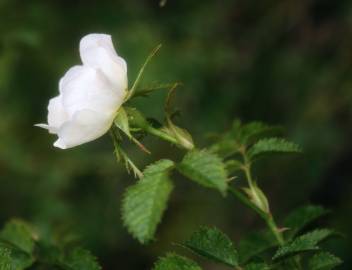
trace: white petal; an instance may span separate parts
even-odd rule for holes
[[[68,149],[67,148],[64,142],[59,138],[58,140],[57,138],[57,142],[56,140],[53,145],[58,148],[64,149]]]
[[[109,115],[114,114],[122,104],[124,96],[120,95],[113,90],[112,89],[112,85],[100,71],[90,67],[82,66],[77,66],[69,70],[61,80],[61,91],[63,98],[63,105],[71,118],[75,112],[84,109],[88,109]]]
[[[82,110],[75,113],[72,119],[63,125],[58,132],[59,139],[53,145],[59,148],[65,149],[80,145],[98,138],[105,134],[109,129],[113,121],[114,117],[107,117],[96,112],[91,110]]]
[[[59,128],[64,122],[68,120],[68,115],[63,106],[63,102],[62,97],[61,95],[58,96],[53,98],[49,100],[48,111],[48,125],[46,126],[42,125],[38,125],[39,127],[46,128],[50,131],[48,132],[55,134]]]
[[[71,68],[65,73],[64,77],[61,78],[59,82],[59,90],[61,94],[62,90],[65,86],[65,85],[79,76],[81,72],[81,67],[83,66],[77,65]]]
[[[80,54],[83,64],[91,67],[101,69],[114,86],[114,89],[118,92],[123,92],[127,90],[127,65],[124,59],[117,55],[113,45],[112,40],[110,35],[102,34],[89,34],[82,38],[80,42]]]

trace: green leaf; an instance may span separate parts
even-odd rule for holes
[[[250,123],[243,125],[240,130],[238,135],[238,139],[240,143],[247,146],[252,144],[256,142],[258,140],[269,136],[273,136],[278,134],[282,132],[282,128],[278,126],[270,126],[264,123],[260,122],[250,122]]]
[[[9,243],[14,246],[26,253],[31,254],[34,248],[34,239],[37,237],[34,231],[30,226],[30,225],[23,221],[16,219],[14,219],[6,223],[4,227],[0,233],[0,240]]]
[[[230,174],[235,172],[240,171],[242,170],[244,165],[243,164],[243,163],[237,160],[229,160],[224,164],[226,165],[226,169]]]
[[[228,180],[225,165],[220,158],[216,155],[205,150],[194,150],[187,153],[180,164],[176,167],[180,172],[180,173],[192,180],[205,187],[216,189],[225,195],[228,187]]]
[[[290,229],[284,234],[286,234],[288,239],[290,239],[312,222],[319,218],[320,217],[329,213],[329,210],[323,208],[319,206],[309,205],[298,208],[291,213],[290,213],[286,219],[285,218],[284,225],[286,227]]]
[[[20,250],[13,246],[7,245],[3,243],[0,243],[0,270],[21,270],[26,269],[32,265],[34,261],[34,258],[30,255]]]
[[[296,144],[285,140],[286,139],[274,138],[267,138],[269,139],[264,139],[260,140],[255,144],[252,146],[248,152],[248,156],[251,160],[252,159],[260,155],[268,153],[299,153],[301,152],[301,148]]]
[[[238,152],[239,152],[241,146],[238,140],[238,137],[239,131],[241,127],[241,123],[239,120],[235,120],[232,125],[232,128],[227,132],[221,135],[217,135],[216,138],[217,138],[216,142],[209,147],[209,151],[215,153],[224,158],[226,158]]]
[[[247,265],[244,268],[244,270],[269,270],[271,269],[267,264],[263,263],[251,263]]]
[[[102,269],[97,260],[89,251],[81,248],[75,248],[67,257],[65,261],[65,265],[69,266],[69,270],[100,270]]]
[[[335,233],[334,231],[327,229],[318,229],[300,236],[295,239],[287,244],[279,248],[275,254],[273,258],[273,260],[283,259],[284,258],[308,251],[312,251],[320,249],[317,245],[317,244]]]
[[[329,270],[334,268],[342,263],[342,260],[339,258],[333,255],[328,252],[321,252],[319,253],[314,255],[309,261],[309,269],[312,270]]]
[[[124,224],[132,235],[142,243],[145,243],[153,239],[157,226],[160,222],[163,214],[166,208],[168,199],[173,187],[173,185],[168,175],[170,170],[175,164],[169,160],[161,160],[147,167],[144,172],[144,176],[134,185],[128,188],[124,196],[122,207],[122,216]]]
[[[159,259],[156,263],[153,269],[154,270],[201,270],[201,268],[193,261],[187,258],[171,253],[166,255],[166,257],[162,258]]]
[[[251,259],[255,256],[257,256],[271,248],[277,245],[275,238],[272,235],[272,233],[266,230],[261,230],[263,231],[256,231],[249,234],[241,241],[240,241],[238,246],[239,252],[239,256],[240,262],[241,264],[245,263]]]
[[[204,257],[214,261],[226,264],[233,267],[238,266],[238,256],[237,252],[228,236],[219,230],[215,228],[202,227],[192,234],[189,240],[184,243],[184,246],[190,249],[197,254]]]
[[[12,270],[14,269],[12,265],[11,251],[7,248],[3,247],[0,246],[0,270]]]

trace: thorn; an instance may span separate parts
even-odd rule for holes
[[[136,139],[133,137],[131,137],[131,140],[144,152],[148,154],[151,154],[151,152],[141,143]]]

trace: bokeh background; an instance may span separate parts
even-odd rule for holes
[[[70,66],[79,63],[78,44],[83,35],[93,32],[104,32],[112,35],[118,51],[128,62],[130,83],[154,45],[162,43],[164,47],[148,68],[143,80],[144,84],[180,81],[185,84],[178,94],[176,104],[183,112],[178,123],[190,130],[199,146],[207,145],[206,134],[225,130],[236,117],[246,121],[256,120],[283,125],[289,138],[303,146],[305,153],[299,157],[266,159],[255,169],[259,182],[271,199],[271,208],[280,221],[286,213],[301,204],[310,202],[320,204],[334,210],[324,223],[346,234],[346,238],[331,242],[330,249],[347,261],[340,269],[351,269],[352,181],[352,2],[348,0],[318,0],[250,1],[246,0],[210,1],[168,0],[163,8],[157,0],[102,1],[46,0],[0,0],[0,225],[12,217],[20,217],[35,223],[49,233],[56,228],[79,235],[82,243],[96,255],[105,269],[149,269],[155,260],[167,250],[177,249],[172,243],[182,241],[200,225],[216,225],[230,235],[237,243],[249,230],[262,227],[262,223],[255,215],[230,198],[224,199],[213,191],[203,189],[174,174],[176,186],[168,210],[157,235],[158,240],[147,247],[141,246],[127,234],[120,220],[120,202],[124,189],[135,181],[114,159],[110,138],[106,136],[94,142],[69,150],[62,151],[51,146],[55,138],[32,124],[45,121],[48,99],[57,94],[58,80]],[[181,158],[183,152],[153,139],[144,141],[154,154],[147,156],[130,144],[125,145],[140,168],[161,157]],[[141,110],[151,116],[162,119],[162,109],[165,93],[160,91],[148,99],[141,98],[136,103]],[[204,269],[221,269],[203,262]]]

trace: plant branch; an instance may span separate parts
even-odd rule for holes
[[[238,199],[248,207],[255,211],[265,222],[267,226],[272,233],[279,245],[284,245],[284,239],[281,232],[279,230],[271,213],[266,211],[264,211],[257,206],[246,196],[241,192],[233,188],[230,189],[231,194],[235,195]],[[251,172],[251,164],[249,159],[247,156],[245,146],[240,151],[241,155],[242,153],[244,163],[242,169],[245,175],[248,185],[251,190],[255,190],[255,182],[253,179]],[[254,196],[258,196],[256,192],[252,192]]]

